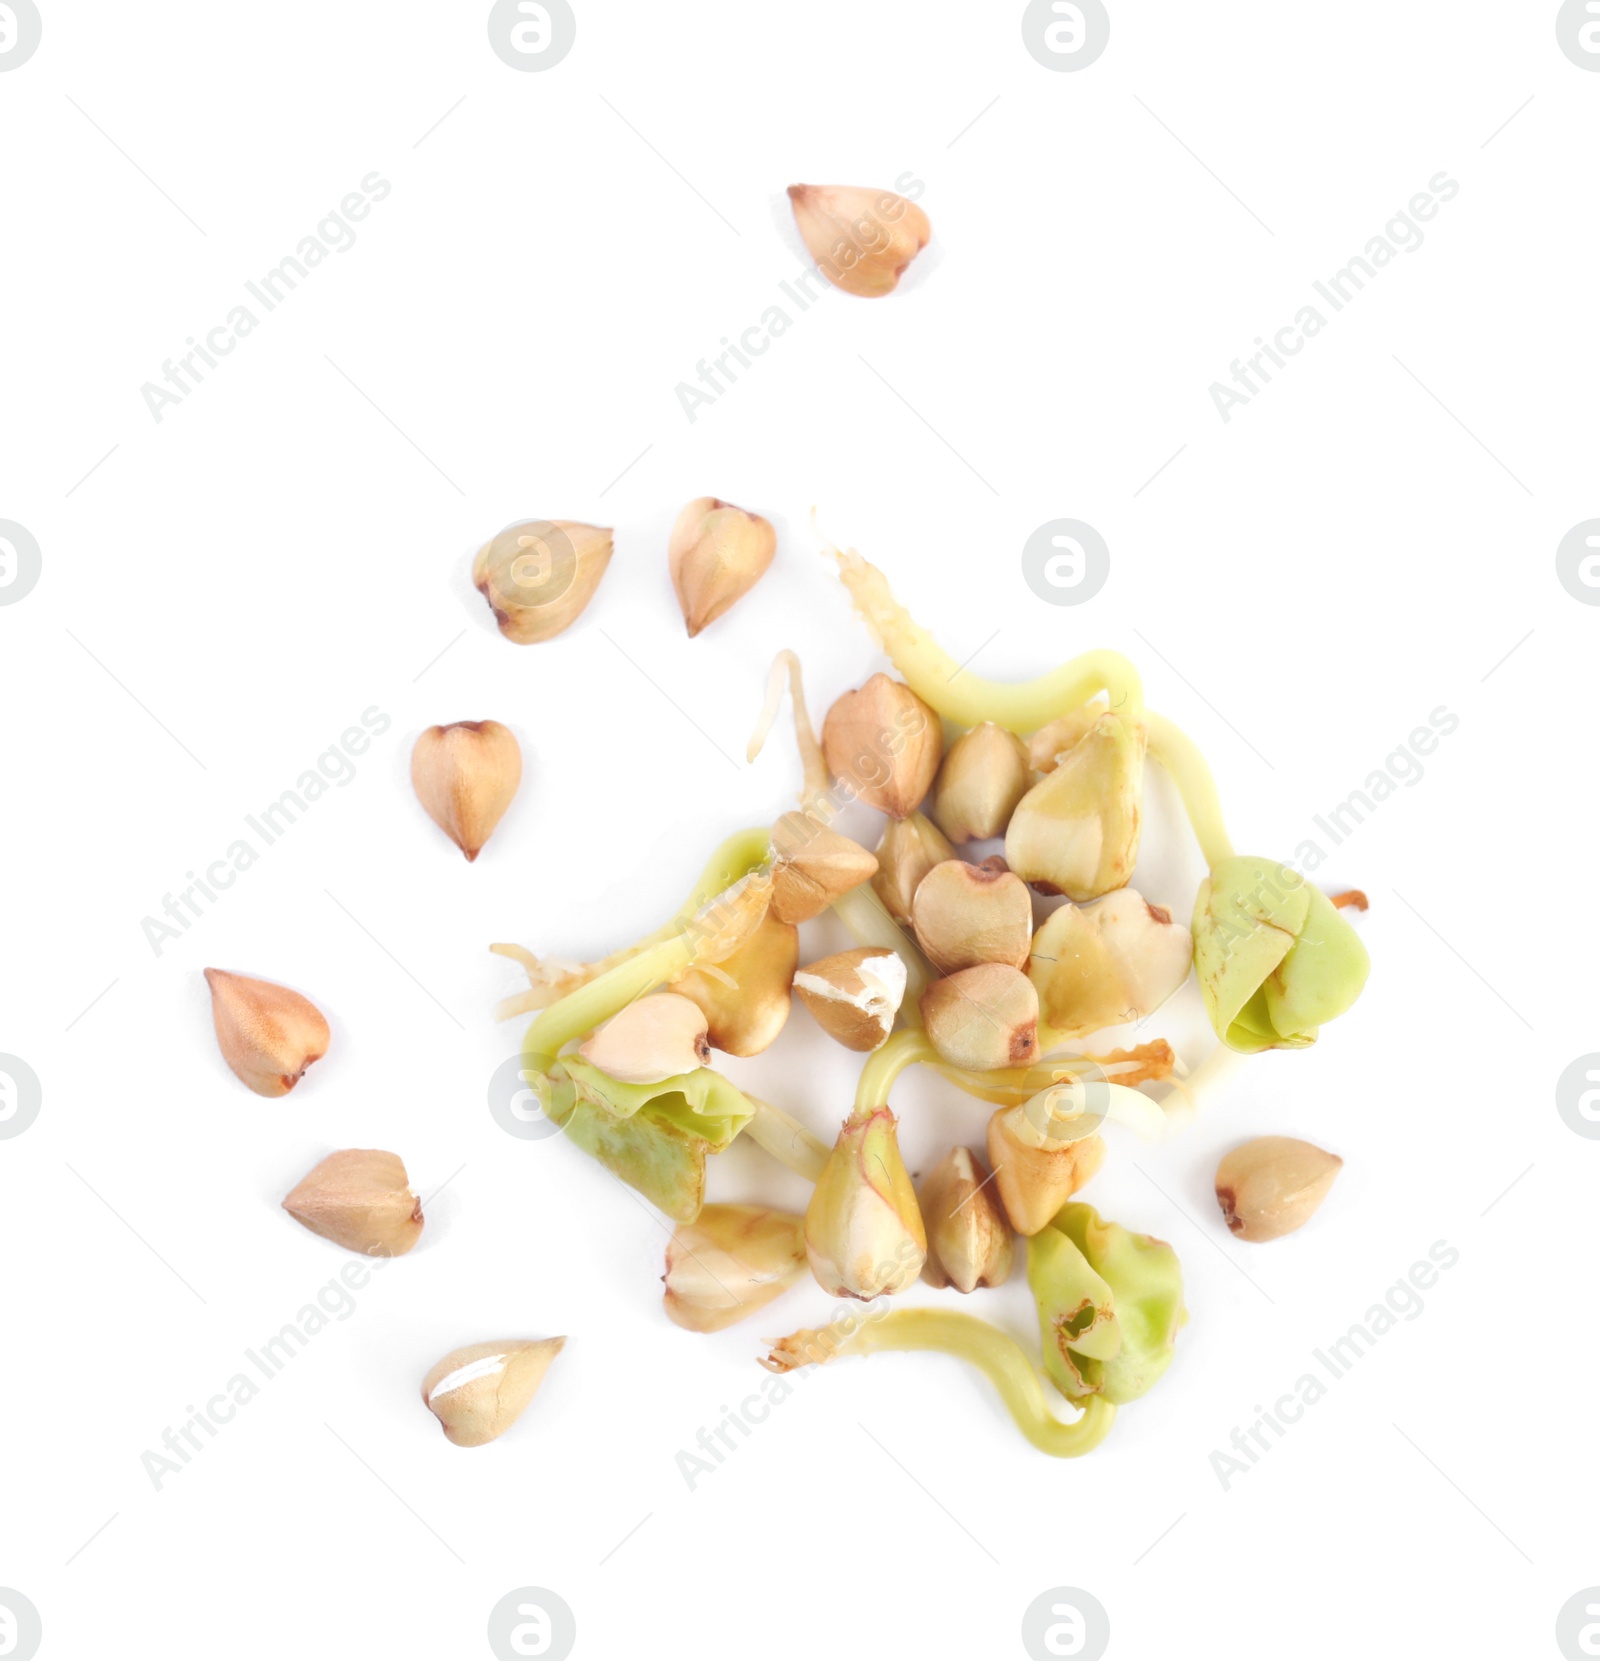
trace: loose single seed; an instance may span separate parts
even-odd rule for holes
[[[673,527],[669,544],[669,572],[691,639],[720,617],[755,586],[773,562],[777,534],[768,519],[713,497],[701,497],[686,505]]]
[[[876,299],[893,291],[905,269],[931,238],[931,225],[925,212],[908,199],[890,191],[863,187],[792,185],[788,191],[800,234],[827,280],[852,295]]]
[[[536,1394],[550,1365],[566,1343],[565,1336],[540,1340],[498,1340],[461,1347],[444,1356],[425,1376],[421,1390],[424,1402],[439,1420],[447,1438],[460,1447],[480,1446],[494,1440],[512,1426]]]
[[[1255,1138],[1228,1153],[1219,1164],[1215,1184],[1217,1199],[1229,1228],[1238,1238],[1252,1242],[1267,1242],[1298,1230],[1314,1215],[1326,1197],[1343,1163],[1341,1158],[1303,1140],[1279,1136]]]
[[[428,814],[473,863],[517,793],[522,774],[522,757],[516,738],[504,725],[493,720],[460,722],[429,728],[421,734],[413,751],[411,770],[414,791]]]
[[[221,1051],[232,1072],[258,1094],[275,1098],[291,1091],[310,1065],[325,1055],[331,1038],[328,1023],[318,1008],[301,994],[273,983],[209,968],[203,972],[212,993],[214,1026]]]
[[[474,562],[473,582],[490,605],[502,634],[517,644],[541,643],[555,637],[573,624],[593,597],[613,555],[612,530],[570,521],[527,521],[511,525],[479,549]]]
[[[344,1150],[330,1155],[309,1171],[283,1201],[283,1208],[307,1229],[350,1250],[369,1256],[395,1257],[409,1252],[419,1239],[424,1222],[421,1201],[411,1187],[402,1160],[394,1153],[377,1150]]]

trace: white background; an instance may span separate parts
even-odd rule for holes
[[[1556,1610],[1593,1583],[1595,1146],[1557,1117],[1554,1079],[1594,1039],[1593,612],[1556,583],[1555,544],[1595,508],[1594,155],[1600,84],[1557,50],[1551,4],[1114,6],[1110,50],[1082,73],[1050,73],[1023,50],[1019,6],[578,3],[577,47],[548,73],[515,73],[488,49],[483,6],[44,3],[43,46],[0,84],[1,512],[39,538],[43,579],[0,619],[5,724],[0,1042],[44,1081],[39,1121],[0,1149],[1,1578],[42,1610],[46,1656],[484,1654],[488,1609],[515,1586],[553,1587],[577,1613],[579,1655],[1021,1654],[1021,1612],[1048,1587],[1085,1587],[1111,1615],[1111,1656],[1553,1655]],[[660,1222],[564,1142],[514,1142],[489,1118],[485,1086],[518,1037],[488,1017],[519,976],[487,943],[595,956],[668,917],[717,840],[787,808],[798,780],[788,741],[741,762],[771,654],[800,650],[817,712],[881,664],[819,552],[812,507],[976,673],[1023,678],[1094,644],[1122,648],[1213,761],[1240,848],[1285,858],[1441,705],[1460,728],[1315,874],[1369,891],[1370,989],[1311,1052],[1258,1059],[1184,1141],[1154,1150],[1119,1132],[1088,1199],[1182,1254],[1192,1317],[1171,1373],[1089,1460],[1057,1465],[1024,1445],[980,1379],[942,1357],[886,1356],[818,1372],[692,1492],[674,1456],[760,1383],[756,1341],[827,1314],[811,1285],[716,1338],[680,1333],[659,1312]],[[433,1203],[425,1236],[179,1474],[155,1491],[139,1461],[348,1260],[277,1209],[306,1168],[342,1146],[392,1147]],[[673,392],[804,263],[782,190],[793,181],[887,184],[913,171],[935,239],[897,295],[871,304],[832,292],[693,425]],[[614,524],[618,555],[582,622],[542,648],[505,643],[466,578],[475,545],[525,515]],[[409,746],[428,723],[492,716],[513,726],[527,756],[523,791],[480,861],[468,867],[410,795]],[[300,986],[330,1014],[333,1048],[289,1099],[250,1096],[218,1058],[200,969],[213,964]],[[1444,169],[1460,194],[1259,398],[1223,424],[1206,390]],[[159,958],[140,924],[374,704],[394,723],[363,763]],[[687,642],[665,573],[667,527],[702,492],[766,512],[781,532],[772,574],[727,620]],[[190,397],[155,423],[139,390],[375,169],[393,193]],[[423,1372],[459,1343],[554,1332],[570,1339],[533,1410],[495,1446],[449,1446],[417,1396]],[[1323,1214],[1296,1239],[1258,1248],[1228,1238],[1209,1194],[1220,1153],[1266,1131],[1310,1136],[1348,1161]],[[1210,1458],[1442,1239],[1461,1261],[1255,1468],[1223,1489]],[[855,1065],[799,1012],[766,1058],[729,1069],[828,1135],[849,1104]],[[1113,551],[1106,589],[1081,609],[1044,605],[1020,577],[1027,534],[1064,514],[1092,522]],[[895,1094],[913,1169],[980,1133],[987,1109],[914,1075]],[[1152,779],[1140,887],[1186,915],[1201,870],[1164,780]],[[713,1197],[803,1203],[803,1186],[751,1149],[714,1170]],[[1036,1341],[1022,1279],[968,1306]],[[1202,1056],[1191,992],[1156,1024]],[[807,957],[849,943],[817,927]]]

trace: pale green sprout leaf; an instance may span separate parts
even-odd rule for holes
[[[1187,1320],[1179,1261],[1169,1244],[1105,1220],[1088,1204],[1076,1200],[1063,1207],[1048,1227],[1029,1240],[1028,1277],[1038,1305],[1046,1372],[1062,1393],[1075,1401],[1094,1394],[1121,1406],[1148,1392],[1170,1365],[1178,1332]]]
[[[1274,1048],[1303,1048],[1315,1041],[1320,1025],[1349,1009],[1364,986],[1371,961],[1358,935],[1325,895],[1293,870],[1272,860],[1236,855],[1218,862],[1198,893],[1192,927],[1196,970],[1211,1024],[1224,1043],[1247,1054]]]

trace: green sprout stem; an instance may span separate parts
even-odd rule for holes
[[[900,1309],[856,1321],[853,1317],[840,1325],[814,1334],[797,1334],[778,1351],[793,1347],[801,1365],[810,1360],[887,1351],[938,1351],[958,1357],[981,1371],[995,1388],[1019,1429],[1036,1448],[1053,1457],[1072,1458],[1090,1452],[1107,1436],[1118,1408],[1098,1395],[1085,1399],[1080,1417],[1067,1423],[1052,1415],[1039,1375],[1021,1347],[992,1324],[964,1313],[921,1307]],[[805,1340],[827,1353],[809,1356]]]
[[[1246,1059],[1245,1055],[1219,1043],[1185,1078],[1174,1077],[1166,1081],[1167,1090],[1160,1100],[1160,1108],[1167,1122],[1169,1138],[1187,1129],[1207,1106],[1214,1106],[1223,1085],[1230,1082]]]
[[[935,1063],[938,1071],[950,1082],[968,1094],[998,1106],[1017,1106],[1055,1085],[1082,1078],[1116,1080],[1115,1072],[1088,1056],[1066,1056],[1034,1063],[1028,1067],[976,1071],[955,1067],[943,1062]]]
[[[591,1032],[654,987],[684,971],[694,959],[694,942],[686,933],[649,945],[563,998],[538,1015],[525,1034],[523,1050],[526,1067],[539,1072],[548,1072],[567,1043]]]
[[[531,990],[503,1001],[496,1009],[496,1019],[508,1019],[520,1014],[551,1010],[558,1000],[589,984],[652,947],[684,935],[688,920],[719,895],[758,867],[768,856],[771,832],[765,827],[756,827],[733,834],[716,850],[697,880],[691,894],[672,919],[628,947],[594,963],[566,969],[543,965],[535,955],[514,945],[494,944],[489,950],[520,962],[530,977]]]
[[[884,575],[856,553],[834,550],[841,576],[870,632],[915,693],[943,717],[969,728],[990,720],[1022,736],[1033,733],[1057,717],[1078,709],[1104,690],[1117,711],[1136,719],[1143,705],[1142,685],[1135,666],[1120,654],[1104,650],[1088,652],[1031,681],[1003,684],[971,674],[952,658],[895,598]]]
[[[797,1174],[814,1183],[819,1179],[831,1149],[798,1121],[782,1110],[758,1098],[746,1097],[755,1109],[755,1114],[745,1127],[745,1133],[768,1154]]]
[[[1116,1083],[1117,1066],[1137,1067],[1137,1061],[1099,1063],[1090,1057],[1068,1056],[1040,1062],[1029,1067],[977,1072],[954,1067],[942,1061],[924,1031],[917,1027],[899,1030],[864,1063],[858,1082],[854,1109],[859,1112],[887,1106],[893,1084],[910,1065],[929,1065],[965,1093],[1000,1106],[1019,1106],[1050,1087],[1080,1078],[1100,1082],[1108,1099],[1105,1117],[1131,1125],[1144,1141],[1162,1141],[1168,1132],[1167,1119],[1158,1104],[1136,1089]]]
[[[770,854],[770,831],[759,826],[733,835],[714,854],[676,917],[630,948],[605,961],[610,967],[589,966],[599,971],[538,1014],[524,1038],[524,1055],[529,1069],[547,1072],[565,1044],[594,1030],[642,995],[682,973],[696,961],[700,941],[694,921],[720,895],[757,869]]]
[[[1234,850],[1227,831],[1213,775],[1198,747],[1171,721],[1148,709],[1144,716],[1150,756],[1172,777],[1209,868],[1234,855]]]
[[[858,1082],[855,1106],[857,1111],[870,1111],[886,1106],[893,1083],[906,1068],[917,1063],[933,1064],[937,1062],[937,1054],[925,1032],[918,1028],[907,1028],[895,1033],[877,1050],[872,1053],[862,1069]]]
[[[914,692],[945,718],[969,729],[988,720],[1027,736],[1105,692],[1113,710],[1145,725],[1150,755],[1172,776],[1209,866],[1233,854],[1211,772],[1196,745],[1169,720],[1145,708],[1139,672],[1127,658],[1106,649],[1084,653],[1044,675],[1021,683],[994,682],[972,674],[950,656],[896,599],[884,575],[857,553],[833,550],[842,578],[870,632]]]

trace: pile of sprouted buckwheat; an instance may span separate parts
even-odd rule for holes
[[[829,550],[858,613],[891,667],[835,700],[816,736],[793,653],[778,655],[750,755],[758,753],[789,694],[803,780],[798,809],[723,842],[672,919],[626,948],[587,965],[545,960],[514,944],[491,948],[523,965],[530,987],[499,1006],[502,1019],[528,1016],[521,1077],[568,1139],[677,1224],[665,1254],[665,1313],[681,1327],[707,1334],[748,1318],[805,1275],[861,1312],[769,1342],[762,1364],[776,1373],[880,1350],[943,1350],[981,1370],[1033,1445],[1060,1458],[1088,1452],[1167,1369],[1186,1316],[1179,1259],[1167,1243],[1126,1229],[1077,1197],[1104,1163],[1108,1119],[1155,1143],[1182,1129],[1223,1056],[1305,1047],[1362,992],[1369,958],[1343,911],[1367,905],[1358,891],[1329,897],[1282,863],[1234,852],[1209,769],[1190,739],[1145,703],[1138,671],[1118,653],[1093,650],[1028,683],[1002,685],[963,671],[898,604],[883,574],[853,551]],[[567,629],[594,596],[612,556],[611,531],[570,521],[528,521],[505,529],[478,552],[473,578],[509,640],[533,645]],[[415,746],[411,772],[419,802],[471,861],[477,857],[521,784],[521,750],[506,726],[485,720],[428,729]],[[782,1110],[743,1092],[711,1064],[714,1052],[751,1057],[775,1041],[797,997],[832,1040],[864,1056],[853,1108],[830,1146]],[[319,1163],[283,1202],[301,1223],[351,1250],[385,1256],[406,1253],[422,1231],[422,1209],[396,1154],[348,1149]],[[870,297],[887,293],[929,234],[922,211],[890,193],[795,186],[800,231],[838,287]],[[209,970],[218,1038],[233,1071],[260,1094],[283,1095],[328,1047],[328,1025],[311,1001],[283,986]],[[727,613],[773,563],[777,534],[761,515],[703,497],[678,516],[667,550],[671,577],[691,637]],[[455,1349],[428,1372],[421,1393],[453,1443],[472,1446],[496,1439],[526,1408],[565,1339],[496,1339]],[[1269,1241],[1302,1226],[1330,1190],[1341,1161],[1303,1140],[1263,1136],[1230,1151],[1217,1170],[1216,1194],[1228,1227],[1242,1240]],[[1147,761],[1170,774],[1207,865],[1188,926],[1132,889]],[[989,1106],[982,1149],[956,1145],[915,1186],[899,1152],[892,1087],[915,1064]],[[707,1162],[742,1136],[815,1185],[803,1216],[753,1204],[705,1204]],[[1042,1358],[978,1316],[938,1305],[895,1308],[886,1301],[918,1281],[963,1296],[1008,1280],[1020,1235],[1038,1311]],[[1095,1035],[1152,1016],[1193,969],[1219,1046],[1191,1071],[1163,1038],[1095,1054]],[[859,945],[804,965],[800,928],[832,910]],[[832,828],[841,809],[858,801],[886,816],[874,850]],[[966,844],[1003,838],[1004,854],[968,862]],[[1076,1418],[1053,1412],[1036,1360]],[[862,226],[889,225],[878,250]]]

